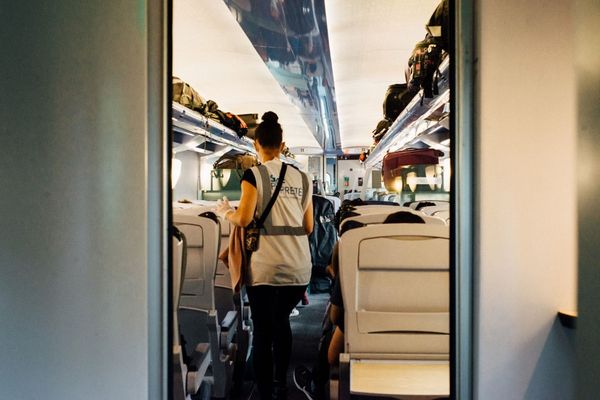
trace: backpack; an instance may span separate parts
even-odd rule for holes
[[[442,0],[430,18],[429,22],[426,25],[427,30],[431,36],[435,38],[442,50],[449,52],[449,4],[448,0]]]
[[[256,157],[249,154],[244,153],[240,153],[233,151],[223,154],[213,165],[213,169],[232,169],[245,171],[247,169],[258,165],[258,161]]]
[[[174,101],[188,108],[202,113],[202,111],[205,105],[205,100],[188,84],[179,78],[177,77],[173,77],[172,80],[173,102]]]
[[[439,74],[438,68],[441,62],[442,55],[442,51],[441,47],[438,43],[432,36],[428,34],[425,39],[417,43],[411,56],[408,61],[407,80],[409,87],[413,90],[423,89],[425,98],[430,98],[438,94],[437,89],[437,74]]]
[[[406,84],[395,84],[388,86],[383,103],[383,112],[385,119],[393,122],[406,107],[413,98],[417,92],[414,87],[410,87]]]
[[[388,119],[384,119],[380,121],[379,121],[375,129],[373,130],[372,135],[373,138],[375,143],[377,143],[382,139],[389,129],[391,123]]]
[[[233,113],[222,111],[218,109],[214,113],[219,117],[219,121],[225,126],[231,129],[236,132],[237,136],[240,138],[246,135],[248,131],[247,125],[243,120]]]

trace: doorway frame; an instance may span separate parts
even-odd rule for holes
[[[475,194],[476,174],[474,169],[475,163],[475,120],[474,116],[476,59],[474,54],[475,46],[474,34],[475,22],[474,0],[450,0],[451,26],[452,62],[450,66],[451,108],[451,132],[455,132],[451,153],[451,198],[450,281],[451,328],[450,375],[451,399],[473,399],[474,377],[474,301],[475,289],[474,285],[475,237]]]

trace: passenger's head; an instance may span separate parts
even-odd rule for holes
[[[282,130],[281,126],[278,122],[278,115],[271,111],[265,112],[262,117],[262,122],[257,127],[255,131],[255,140],[258,144],[257,150],[260,150],[259,147],[266,152],[280,152],[283,146],[282,137]]]
[[[396,212],[391,214],[387,216],[383,223],[385,224],[392,223],[426,223],[421,217],[410,212],[405,211]]]

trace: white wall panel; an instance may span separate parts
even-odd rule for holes
[[[147,162],[156,170],[161,133],[157,124],[149,131],[148,97],[162,104],[162,100],[148,90],[148,31],[147,12],[149,7],[160,10],[161,1],[94,0],[50,2],[36,0],[25,2],[3,2],[0,13],[2,62],[0,66],[0,147],[2,154],[0,158],[0,221],[0,398],[9,400],[149,399],[158,393],[149,393],[148,254],[160,251],[158,243],[148,243],[149,226],[159,226],[161,214],[149,216],[146,202],[161,190],[155,178],[148,187]],[[150,157],[146,150],[151,144],[157,152]],[[153,69],[159,75],[163,67],[158,63]],[[153,49],[158,56],[162,50],[160,45]]]
[[[571,334],[555,321],[558,309],[574,309],[576,300],[576,195],[575,76],[572,63],[574,38],[573,11],[570,1],[509,1],[479,1],[478,39],[479,45],[477,120],[478,197],[479,217],[475,227],[479,234],[477,253],[476,306],[475,392],[478,399],[572,399],[574,355]]]
[[[173,200],[176,201],[184,199],[191,200],[198,200],[198,191],[200,168],[200,160],[197,152],[187,151],[176,154],[175,158],[180,160],[182,164],[181,174],[177,183],[173,190]]]

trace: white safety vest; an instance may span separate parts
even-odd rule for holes
[[[246,279],[247,283],[252,286],[261,285],[307,285],[310,280],[312,265],[308,239],[303,226],[303,218],[312,197],[312,186],[309,182],[307,175],[292,167],[288,166],[279,195],[263,225],[261,230],[258,250],[252,253]],[[256,180],[257,200],[256,219],[261,216],[264,208],[268,203],[277,184],[282,165],[280,160],[274,159],[251,169]]]

